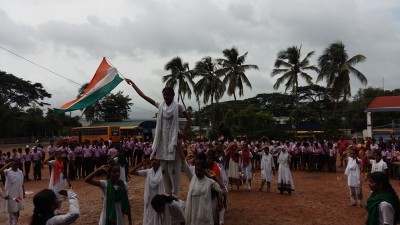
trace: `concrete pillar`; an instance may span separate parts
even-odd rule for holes
[[[366,113],[367,117],[367,137],[371,137],[372,139],[372,113],[370,112],[368,112]]]

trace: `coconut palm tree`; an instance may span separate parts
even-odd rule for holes
[[[165,70],[172,72],[168,75],[163,76],[162,81],[166,83],[166,87],[167,86],[174,88],[178,85],[178,103],[180,98],[182,101],[182,103],[186,110],[186,107],[184,103],[184,97],[186,94],[190,100],[192,92],[190,85],[194,87],[194,83],[192,79],[192,72],[189,68],[189,64],[185,62],[185,64],[180,57],[175,57],[165,65]]]
[[[211,100],[212,118],[212,124],[214,124],[215,117],[215,113],[213,105],[214,101],[221,99],[225,91],[225,84],[221,81],[216,73],[217,69],[217,65],[210,56],[206,56],[201,61],[197,62],[194,71],[194,77],[201,77],[201,79],[195,84],[194,89],[197,96],[203,95],[203,103],[206,104]]]
[[[295,130],[297,126],[297,117],[298,97],[299,77],[305,80],[307,84],[312,84],[312,77],[305,71],[314,71],[318,73],[318,69],[315,65],[310,65],[309,59],[314,53],[314,51],[309,52],[304,59],[301,59],[301,47],[291,46],[286,49],[279,52],[276,60],[274,65],[275,67],[271,73],[271,77],[282,74],[277,80],[273,87],[276,91],[285,81],[285,92],[290,89],[295,98]]]
[[[243,95],[243,91],[244,85],[248,86],[251,90],[252,86],[245,73],[247,69],[258,69],[258,65],[249,65],[251,64],[246,65],[244,64],[248,53],[247,52],[243,55],[239,56],[238,50],[235,46],[230,49],[223,50],[223,54],[225,58],[217,59],[217,61],[222,67],[218,72],[218,76],[224,76],[223,82],[227,85],[227,93],[229,96],[233,96],[236,101],[236,89],[239,93],[239,97]]]
[[[225,86],[223,82],[219,78],[216,73],[217,69],[217,64],[213,61],[211,57],[207,56],[202,59],[201,61],[197,62],[194,71],[194,77],[201,77],[200,81],[197,81],[194,87],[195,91],[202,95],[203,95],[203,103],[206,104],[210,101],[212,106],[215,101],[221,99],[225,91]]]
[[[350,58],[349,57],[343,43],[339,41],[332,44],[324,50],[323,54],[319,57],[318,61],[320,69],[320,72],[318,76],[317,81],[321,80],[326,79],[328,89],[329,87],[332,91],[332,95],[335,100],[335,105],[333,114],[337,113],[336,112],[337,105],[341,97],[344,101],[351,96],[350,75],[355,76],[363,85],[367,85],[367,80],[365,76],[358,70],[354,66],[359,63],[365,61],[366,57],[360,54],[358,54]]]

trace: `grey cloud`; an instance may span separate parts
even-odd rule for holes
[[[35,36],[35,30],[30,27],[23,24],[17,23],[12,20],[7,14],[4,10],[0,9],[0,34],[1,32],[0,38],[0,42],[4,47],[14,49],[20,49],[21,53],[31,51],[36,51],[37,49],[34,43],[33,37]]]

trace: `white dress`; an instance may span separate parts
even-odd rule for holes
[[[361,160],[357,158],[355,161],[352,157],[348,157],[348,162],[347,166],[345,170],[345,175],[347,175],[348,179],[348,186],[353,187],[359,187],[361,183],[360,172],[360,165],[356,163],[358,162],[356,160],[357,160],[361,161]]]
[[[201,179],[194,175],[186,163],[184,163],[184,168],[187,175],[190,181],[187,197],[185,209],[185,213],[186,225],[212,225],[214,224],[212,208],[211,201],[211,190],[214,190],[218,192],[227,192],[221,189],[216,181],[205,176]]]
[[[102,190],[103,194],[103,208],[100,217],[99,221],[99,225],[105,225],[106,223],[106,216],[107,196],[107,180],[100,180],[100,189]],[[120,202],[115,202],[116,222],[117,225],[124,225],[124,218],[122,210],[122,207]],[[127,185],[125,182],[125,187],[127,190]],[[118,188],[118,186],[115,186],[115,188]]]
[[[139,176],[144,176],[146,177],[144,190],[144,206],[143,221],[143,225],[150,225],[154,224],[155,215],[156,213],[153,208],[151,204],[151,200],[156,194],[160,194],[164,193],[164,184],[162,180],[162,176],[160,167],[156,173],[153,168],[149,168],[151,169],[147,169],[138,171]]]
[[[12,170],[12,168],[11,168],[4,170],[5,178],[6,178],[5,185],[4,197],[5,196],[9,196],[9,200],[3,199],[3,212],[14,213],[22,210],[24,205],[23,200],[23,191],[22,184],[23,186],[24,177],[21,170],[17,169],[17,171]],[[18,201],[13,200],[13,198],[19,197],[22,199],[21,200],[17,202]]]
[[[238,179],[240,180],[239,168],[239,164],[236,162],[231,158],[229,160],[228,177],[229,179],[230,177],[230,181],[233,179]]]
[[[120,172],[120,177],[119,179],[123,181],[124,183],[128,182],[126,180],[125,167],[120,165],[119,164]],[[114,159],[114,163],[116,164],[120,163],[118,161],[118,157],[115,157]]]
[[[54,181],[54,168],[55,160],[50,160],[48,162],[52,169],[50,177],[49,186],[48,188],[54,191],[58,199],[63,199],[64,196],[60,195],[58,192],[66,188],[66,180],[64,179],[64,175],[61,169],[60,171],[60,175],[58,180],[55,184]]]
[[[279,165],[278,172],[278,190],[283,191],[294,191],[295,189],[289,165],[289,156],[288,152],[283,152],[283,151],[279,153],[278,159],[277,161]]]
[[[184,111],[182,105],[178,104],[174,101],[168,106],[165,102],[161,103],[156,102],[156,107],[160,109],[157,118],[157,122],[154,141],[152,147],[153,150],[152,155],[156,154],[156,158],[160,160],[175,160],[177,142],[179,127],[178,119],[179,115]]]
[[[268,155],[264,152],[262,153],[261,164],[261,180],[266,180],[267,182],[271,182],[273,178],[273,173],[272,168],[275,168],[273,157],[271,154],[268,154]]]
[[[239,155],[241,156],[240,165],[240,166],[242,170],[243,175],[243,179],[250,180],[252,179],[253,174],[252,169],[252,165],[251,161],[253,157],[252,153],[249,150],[249,161],[247,166],[245,168],[243,165],[242,151],[239,151]]]

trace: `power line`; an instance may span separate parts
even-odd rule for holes
[[[20,58],[30,63],[47,71],[56,75],[65,79],[78,85],[82,86],[83,85],[79,83],[62,75],[51,70],[32,61],[12,51],[3,47],[4,46],[0,46],[0,48]]]

